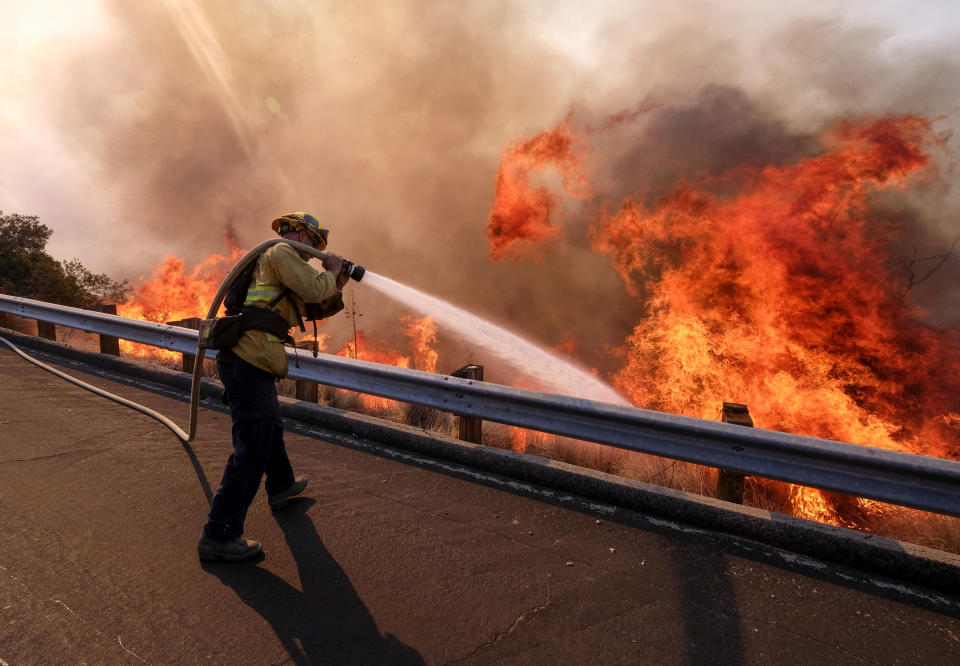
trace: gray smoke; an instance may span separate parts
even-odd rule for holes
[[[839,118],[914,112],[939,117],[938,128],[951,130],[960,86],[957,56],[944,46],[890,48],[879,28],[851,26],[828,16],[779,25],[771,35],[721,22],[707,2],[696,10],[613,16],[579,56],[542,35],[541,5],[500,1],[469,3],[262,3],[249,0],[216,0],[198,4],[222,50],[223,75],[231,82],[250,142],[245,148],[226,111],[214,77],[197,62],[165,4],[116,2],[107,4],[116,28],[111,39],[81,47],[45,82],[60,103],[48,111],[105,188],[95,195],[117,198],[121,225],[137,252],[118,248],[111,273],[119,278],[149,274],[143,263],[173,252],[191,263],[224,249],[224,229],[230,223],[245,248],[271,236],[269,221],[285,211],[311,210],[332,229],[330,249],[387,276],[437,295],[554,347],[572,338],[584,363],[605,373],[619,364],[610,354],[642,316],[643,304],[632,301],[605,259],[591,252],[587,236],[591,220],[602,203],[615,208],[628,193],[654,200],[680,179],[720,173],[737,165],[789,164],[820,150],[819,131]],[[566,233],[533,260],[490,262],[485,230],[500,153],[505,146],[554,126],[570,113],[574,126],[590,135],[599,197],[588,204],[568,201],[558,218]],[[907,198],[883,204],[903,221],[903,253],[944,250],[957,232],[958,193],[933,183]],[[914,292],[918,300],[934,310],[940,322],[960,323],[952,298],[960,284],[959,256]],[[365,333],[401,345],[396,319],[405,308],[385,301],[353,286]],[[471,351],[456,341],[446,341],[440,361],[454,367]],[[614,113],[643,108],[633,120],[599,130]],[[346,322],[328,324],[336,349],[351,332]]]

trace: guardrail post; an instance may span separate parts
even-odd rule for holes
[[[306,380],[298,379],[295,382],[295,396],[297,400],[309,402],[316,404],[319,400],[318,383]],[[318,341],[312,340],[304,340],[295,342],[297,350],[306,350],[313,354],[318,351]]]
[[[37,320],[37,324],[38,336],[51,340],[56,340],[56,329],[55,324],[45,321]]]
[[[741,472],[719,468],[717,489],[718,499],[739,504],[743,503],[745,475]],[[735,403],[724,402],[722,409],[722,422],[750,427],[754,425],[746,405]]]
[[[168,322],[169,325],[177,326],[194,330],[199,330],[200,326],[203,321],[201,318],[187,318],[182,320]],[[186,373],[193,373],[196,357],[194,354],[182,353],[182,371]]]
[[[99,344],[101,353],[117,356],[120,356],[119,338],[102,334],[99,334]],[[117,314],[117,304],[102,304],[99,309],[100,312],[113,315]]]
[[[459,415],[459,439],[479,444],[482,444],[482,419],[475,417]],[[483,381],[483,366],[472,364],[463,367],[452,373],[451,376],[481,381]]]

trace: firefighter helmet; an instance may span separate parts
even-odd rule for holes
[[[322,226],[316,217],[307,212],[297,212],[287,214],[275,219],[272,224],[273,230],[282,236],[287,233],[297,231],[303,229],[314,239],[317,249],[323,250],[327,247],[328,230]]]

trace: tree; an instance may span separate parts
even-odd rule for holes
[[[74,283],[79,287],[83,299],[87,301],[87,305],[95,305],[103,303],[116,303],[122,301],[129,288],[127,280],[117,282],[105,274],[94,274],[84,267],[78,259],[61,262],[61,266],[68,281]]]
[[[46,244],[53,232],[49,227],[40,223],[38,217],[15,214],[4,215],[0,210],[0,291],[13,295],[79,307],[91,307],[104,302],[121,300],[128,289],[126,281],[118,282],[103,274],[93,274],[77,259],[59,262],[45,252]]]
[[[4,253],[23,254],[42,253],[52,233],[51,229],[40,223],[37,216],[26,216],[18,214],[4,215],[0,210],[0,248]]]

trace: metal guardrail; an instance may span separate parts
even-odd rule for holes
[[[306,380],[440,409],[445,411],[616,447],[690,462],[960,517],[960,462],[716,422],[434,374],[324,354],[316,358],[289,350],[291,378]],[[193,330],[50,304],[27,299],[0,295],[0,311],[191,354],[196,351],[197,333]]]
[[[0,311],[27,318],[158,347],[183,353],[195,353],[197,346],[197,333],[183,328],[151,322],[130,319],[114,315],[0,294]]]

